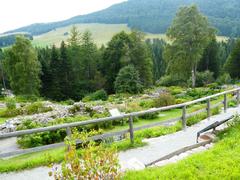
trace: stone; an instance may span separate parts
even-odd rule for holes
[[[127,164],[128,168],[128,169],[133,170],[141,170],[145,169],[145,165],[137,159],[135,158],[130,159],[128,162],[128,166]]]

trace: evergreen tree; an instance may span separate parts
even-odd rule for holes
[[[229,73],[232,78],[240,78],[240,40],[238,40],[232,52],[227,60],[227,61],[225,65],[225,70]]]
[[[89,93],[96,90],[94,84],[94,79],[97,72],[97,60],[98,58],[97,47],[94,43],[91,37],[91,33],[88,31],[87,31],[82,35],[81,54],[81,59],[83,66],[83,79],[82,79],[85,90]]]
[[[135,69],[133,65],[129,65],[124,67],[120,70],[115,82],[115,91],[118,93],[127,93],[134,94],[139,93],[141,92],[143,87],[140,80],[139,72]]]
[[[51,48],[50,50],[47,46],[46,48],[37,48],[38,56],[38,60],[41,64],[41,75],[40,77],[42,84],[40,91],[41,96],[46,97],[48,97],[48,92],[49,94],[50,89],[49,89],[51,85],[51,74],[50,70],[51,52]]]
[[[132,63],[139,72],[141,81],[144,86],[148,86],[152,85],[153,78],[152,71],[153,68],[152,63],[151,54],[146,44],[143,40],[144,40],[144,36],[141,32],[134,31],[130,34],[122,32],[114,36],[108,44],[108,46],[105,51],[103,55],[102,72],[106,78],[106,88],[110,94],[114,92],[114,86],[113,82],[114,82],[120,69]]]
[[[60,87],[61,81],[60,83],[61,75],[61,62],[59,56],[59,50],[53,44],[51,51],[50,71],[51,83],[49,89],[49,93],[48,93],[50,98],[54,100],[61,100],[63,99],[63,95],[61,91],[61,85]]]
[[[163,54],[165,46],[166,46],[166,42],[164,40],[156,39],[152,39],[154,40],[147,39],[146,42],[151,52],[152,57],[153,61],[153,75],[154,81],[156,81],[160,79],[161,77],[165,75],[166,69],[166,64],[163,58]]]
[[[18,36],[16,39],[16,43],[10,48],[5,51],[5,53],[4,66],[10,82],[10,85],[15,94],[24,95],[37,95],[39,94],[40,82],[39,76],[40,76],[41,67],[39,62],[38,59],[36,50],[32,47],[30,40],[22,36]]]
[[[219,46],[216,40],[216,38],[214,38],[205,49],[202,57],[200,61],[199,62],[198,67],[198,71],[203,72],[208,70],[214,73],[214,77],[217,78],[219,76],[220,68],[220,62],[218,54],[219,52]]]
[[[67,49],[66,45],[64,41],[62,41],[60,49],[60,64],[59,68],[60,72],[59,71],[60,79],[60,85],[61,93],[63,97],[64,101],[65,100],[70,98],[72,93],[71,84],[72,84],[71,77],[71,64],[68,56]]]
[[[123,56],[124,56],[129,52],[126,52],[126,45],[127,47],[130,43],[130,39],[127,33],[123,32],[120,32],[114,36],[108,44],[108,46],[105,51],[103,55],[102,73],[105,75],[106,81],[106,89],[108,92],[109,93],[113,93],[114,91],[114,82],[117,75],[122,66],[121,64],[121,60]]]
[[[139,72],[141,81],[144,86],[147,87],[151,86],[153,83],[153,71],[152,73],[153,68],[153,64],[150,51],[149,50],[145,42],[144,41],[144,34],[138,31],[133,31],[130,35],[130,37],[131,43],[129,48],[130,52],[130,61],[135,67]]]

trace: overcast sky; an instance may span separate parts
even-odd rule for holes
[[[99,10],[106,8],[116,3],[120,3],[126,0],[1,0],[0,5],[0,33],[16,28],[34,23],[43,22],[49,22],[63,20],[77,15],[90,13]]]

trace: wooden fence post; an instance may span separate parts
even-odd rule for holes
[[[227,94],[224,94],[224,113],[228,112],[227,111]]]
[[[133,123],[133,118],[131,115],[129,118],[129,130],[130,136],[130,140],[133,145],[134,142],[134,136]]]
[[[66,133],[68,137],[71,137],[72,131],[71,133],[71,128],[69,127],[66,128]]]
[[[239,106],[240,102],[240,90],[237,90],[237,106]]]
[[[211,108],[210,97],[207,101],[207,112],[208,120],[210,120],[211,114]]]
[[[187,130],[186,119],[187,121],[186,116],[186,105],[184,105],[182,109],[182,128],[185,132],[186,128]]]

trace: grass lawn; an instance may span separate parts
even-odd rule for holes
[[[240,179],[240,145],[239,141],[240,137],[240,123],[234,127],[232,127],[218,135],[219,140],[213,148],[205,152],[199,153],[185,159],[177,163],[158,168],[149,168],[142,171],[131,171],[126,173],[123,179],[130,180],[141,180],[150,179],[148,180],[157,179],[176,179],[180,180],[191,179]]]

